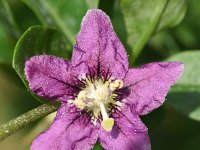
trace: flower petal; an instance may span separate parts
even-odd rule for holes
[[[151,146],[147,131],[147,129],[143,123],[141,121],[137,114],[133,109],[132,107],[128,106],[124,108],[123,107],[122,111],[117,111],[119,112],[114,113],[113,117],[115,120],[115,125],[110,133],[103,130],[100,133],[100,137],[99,135],[101,145],[107,150],[150,150]]]
[[[125,87],[128,87],[129,93],[128,97],[126,97],[127,103],[134,104],[135,108],[139,115],[144,115],[150,112],[154,109],[158,107],[164,102],[165,98],[166,95],[169,90],[171,85],[175,84],[175,83],[180,77],[183,71],[184,66],[180,63],[176,62],[167,62],[163,63],[153,63],[147,64],[139,68],[135,69],[130,69],[124,81]]]
[[[97,9],[92,9],[94,10],[89,10],[86,15],[83,19],[80,32],[78,34],[76,39],[76,43],[74,47],[74,51],[72,57],[72,64],[76,66],[82,63],[86,63],[89,67],[94,73],[95,74],[99,76],[105,76],[105,75],[108,71],[112,76],[116,78],[121,79],[125,76],[125,74],[128,70],[128,61],[126,52],[122,44],[118,38],[114,31],[110,20],[108,16],[102,11]]]
[[[48,99],[58,99],[64,101],[68,100],[69,98],[73,98],[73,95],[77,93],[79,91],[78,74],[82,72],[84,72],[84,66],[79,66],[83,68],[82,69],[78,68],[73,68],[67,60],[55,57],[56,56],[48,56],[42,55],[44,56],[37,56],[31,57],[27,62],[26,60],[25,69],[25,73],[26,77],[29,82],[29,86],[32,91],[39,96],[41,96]]]
[[[67,106],[67,104],[63,104],[59,110],[55,119],[50,128],[46,131],[42,133],[32,141],[31,150],[87,150],[91,149],[96,142],[98,135],[98,131],[91,122],[82,116],[78,117],[79,115],[74,107]]]

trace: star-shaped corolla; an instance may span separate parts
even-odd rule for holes
[[[53,56],[41,55],[43,56],[35,56],[26,61],[25,68],[25,73],[31,90],[37,95],[53,101],[57,100],[62,102],[54,121],[48,130],[42,133],[32,141],[31,150],[90,150],[98,140],[105,149],[110,150],[150,150],[151,146],[148,134],[147,129],[140,119],[138,115],[145,115],[161,105],[164,101],[166,95],[170,88],[177,80],[180,76],[183,70],[183,64],[176,62],[162,62],[150,63],[138,68],[128,68],[128,60],[126,52],[123,46],[114,31],[109,17],[101,10],[93,9],[95,10],[89,10],[83,19],[80,31],[77,36],[71,61]]]

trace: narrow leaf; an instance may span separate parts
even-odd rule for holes
[[[157,26],[167,3],[167,0],[153,0],[155,1],[149,0],[144,1],[132,0],[124,0],[122,1],[121,2],[121,6],[124,17],[127,30],[128,34],[128,39],[127,43],[132,49],[133,50],[129,58],[130,58],[132,63],[137,58],[140,53],[142,49],[156,29]]]
[[[159,24],[157,28],[157,31],[160,31],[166,28],[173,27],[179,24],[183,19],[186,13],[186,11],[187,9],[185,0],[169,0],[165,9],[161,17]]]

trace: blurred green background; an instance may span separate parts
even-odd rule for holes
[[[0,124],[8,121],[42,104],[34,99],[27,90],[20,78],[12,67],[12,59],[14,50],[34,49],[38,53],[53,54],[70,59],[76,34],[78,33],[81,21],[87,10],[93,8],[99,8],[105,11],[110,17],[114,27],[115,31],[127,50],[129,56],[130,66],[139,66],[146,63],[156,61],[182,61],[185,65],[185,71],[183,76],[177,84],[171,90],[166,98],[167,100],[163,106],[146,116],[142,117],[143,121],[149,129],[149,133],[153,150],[200,150],[200,71],[199,67],[200,53],[200,1],[198,0],[106,0],[42,0],[0,0]],[[24,150],[28,149],[33,138],[39,133],[45,129],[47,129],[53,118],[53,114],[33,124],[2,141],[0,144],[0,150]],[[26,45],[22,42],[18,42],[19,47],[15,48],[16,43],[23,34],[26,35],[25,41],[30,41],[30,46]],[[42,29],[35,30],[34,28],[29,29],[32,25],[42,25],[45,30],[45,35],[42,34]],[[19,61],[20,60],[34,54],[30,54],[17,56]],[[23,70],[23,62],[19,62],[18,66]],[[94,149],[102,149],[98,144]],[[46,27],[51,27],[52,29],[46,31]],[[30,33],[24,33],[28,28]],[[14,61],[14,66],[17,72],[16,66]],[[23,73],[21,72],[22,77],[23,79]]]

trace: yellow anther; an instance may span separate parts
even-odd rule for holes
[[[77,99],[75,99],[74,103],[77,108],[82,109],[85,107],[85,103],[81,100]]]
[[[118,80],[113,81],[115,82],[110,83],[109,87],[111,91],[113,91],[117,89],[119,89],[123,87],[123,81],[118,79]]]
[[[75,102],[73,102],[76,107],[80,109],[84,109],[85,105],[86,107],[85,99],[86,95],[85,97],[86,93],[86,91],[83,90],[82,92],[81,90],[77,97],[74,101]]]
[[[86,105],[84,101],[80,99],[76,99],[74,100],[74,104],[77,108],[81,109],[85,109],[84,108]]]
[[[85,100],[86,95],[86,91],[82,90],[84,91],[80,91],[78,95],[77,99],[84,100]]]
[[[108,132],[112,131],[112,129],[114,125],[114,119],[113,118],[109,118],[104,120],[101,122],[101,125],[104,130]]]

